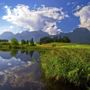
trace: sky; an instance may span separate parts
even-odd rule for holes
[[[41,30],[48,33],[48,34],[53,35],[57,34],[61,32],[70,32],[74,30],[74,29],[78,27],[82,27],[86,28],[90,30],[90,0],[0,0],[0,35],[1,33],[9,31],[15,33],[19,33],[27,30],[30,31],[39,31]]]

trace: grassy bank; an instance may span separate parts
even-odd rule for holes
[[[90,46],[88,45],[84,45],[72,44],[68,45],[70,44],[56,44],[55,48],[50,49],[52,50],[47,50],[42,53],[41,58],[41,63],[43,71],[44,77],[48,85],[52,87],[53,84],[51,83],[55,81],[54,86],[58,81],[63,80],[64,82],[68,82],[71,83],[76,86],[79,86],[83,88],[89,88],[90,86]],[[49,44],[47,45],[50,47],[53,45]],[[53,81],[52,82],[48,82],[51,80],[53,79]]]

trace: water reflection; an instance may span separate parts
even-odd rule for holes
[[[39,60],[39,53],[36,51],[27,52],[23,51],[11,50],[11,52],[9,51],[0,51],[0,90],[18,90],[16,89],[21,90],[42,90],[43,86],[41,82],[40,83],[41,74],[39,62],[40,58]]]

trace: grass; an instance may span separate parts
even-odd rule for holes
[[[90,44],[80,44],[68,43],[52,43],[48,44],[43,44],[39,46],[44,47],[50,47],[53,48],[51,47],[58,48],[90,48]]]
[[[62,79],[63,78],[65,82],[69,82],[74,84],[76,86],[80,86],[84,88],[85,87],[90,87],[90,46],[88,45],[72,44],[60,44],[52,43],[52,44],[48,44],[44,47],[49,46],[47,47],[52,47],[53,45],[53,44],[57,44],[50,50],[47,50],[42,53],[41,58],[41,62],[42,68],[44,72],[43,71],[44,77],[47,81],[48,80],[52,78],[53,78],[57,81]]]

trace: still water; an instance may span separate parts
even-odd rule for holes
[[[43,90],[43,83],[41,83],[41,76],[40,61],[40,57],[38,52],[36,51],[27,52],[21,51],[13,50],[11,51],[0,51],[0,90]]]

